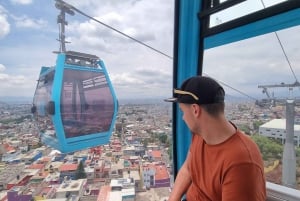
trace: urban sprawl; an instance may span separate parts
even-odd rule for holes
[[[109,144],[101,145],[84,150],[70,153],[62,153],[41,143],[36,123],[30,111],[31,104],[14,104],[0,103],[0,201],[28,201],[35,200],[62,201],[66,200],[79,201],[111,201],[124,200],[129,201],[134,200],[153,201],[166,200],[173,184],[172,121],[172,105],[162,101],[154,104],[124,104],[119,106],[118,118]],[[278,106],[271,109],[258,107],[253,103],[244,103],[226,103],[226,114],[228,118],[247,134],[252,135],[257,134],[275,138],[284,144],[285,120],[285,106]],[[295,125],[295,143],[299,148],[300,136],[300,126]],[[300,113],[296,107],[295,122],[299,122]]]

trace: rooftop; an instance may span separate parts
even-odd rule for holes
[[[286,119],[274,119],[260,126],[261,127],[267,128],[282,129],[286,129]],[[294,130],[296,131],[300,131],[300,125],[294,125]]]

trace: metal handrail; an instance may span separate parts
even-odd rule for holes
[[[288,187],[276,184],[269,182],[266,183],[267,193],[267,201],[299,201],[300,199],[300,190],[295,189]]]

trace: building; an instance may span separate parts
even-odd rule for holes
[[[44,172],[39,168],[34,168],[34,167],[33,165],[31,169],[31,167],[27,167],[24,171],[24,173],[28,174],[27,175],[27,179],[28,177],[29,179],[28,183],[38,185],[44,180],[47,175],[48,174]]]
[[[6,201],[7,199],[7,191],[2,191],[4,190],[0,191],[0,201]]]
[[[95,168],[90,166],[86,166],[84,169],[87,177],[86,177],[89,183],[93,181],[95,177]]]
[[[56,161],[52,162],[46,165],[46,166],[44,170],[46,172],[48,172],[52,174],[52,173],[59,172],[60,170],[60,168],[64,163],[60,161]]]
[[[159,146],[155,144],[150,144],[152,145],[147,145],[147,150],[160,150]]]
[[[130,179],[132,178],[134,182],[135,191],[142,191],[144,186],[143,187],[143,183],[141,179],[141,175],[139,170],[132,170],[128,171],[124,171],[123,174],[123,178],[130,178]]]
[[[48,174],[46,178],[45,177],[44,181],[49,183],[49,185],[55,185],[60,184],[60,174],[59,172],[56,172]]]
[[[160,150],[151,150],[153,151],[149,151],[148,154],[150,158],[150,160],[158,162],[158,161],[162,161],[162,154]]]
[[[34,200],[42,200],[51,199],[55,197],[56,193],[56,187],[49,185],[46,184],[48,183],[41,183],[38,187],[34,188],[31,189],[34,191]]]
[[[124,164],[124,160],[122,159],[119,160],[115,162],[112,162],[110,167],[109,178],[122,178],[123,176]]]
[[[98,195],[97,200],[98,201],[135,201],[135,197],[136,197],[135,193],[134,182],[132,182],[132,179],[113,179],[108,187],[108,185],[106,185],[102,186]]]
[[[5,153],[4,152],[2,156],[2,160],[3,162],[12,163],[20,163],[21,161],[21,159],[19,157],[21,153],[21,151],[17,151],[13,148],[10,147],[6,148],[6,150],[10,150]]]
[[[87,180],[85,179],[80,179],[76,180],[67,180],[63,181],[61,185],[57,189],[56,194],[56,198],[62,198],[75,197],[79,198],[82,196],[84,191],[85,191],[86,183]]]
[[[20,192],[19,189],[15,188],[17,189],[11,189],[11,190],[7,192],[7,201],[31,201],[32,199],[32,194],[23,194],[18,192]]]
[[[97,200],[98,201],[106,201],[108,197],[111,190],[111,187],[107,185],[106,186],[102,186],[98,195]]]
[[[154,186],[156,188],[166,187],[170,187],[170,176],[169,174],[166,166],[161,164],[157,164],[156,166],[155,164],[155,169]]]
[[[94,168],[94,178],[104,178],[106,174],[105,171],[105,161],[103,160],[97,160],[92,163]],[[108,176],[108,171],[107,174]]]
[[[274,119],[264,124],[259,127],[259,134],[263,136],[269,137],[277,139],[280,139],[283,144],[285,143],[286,133],[286,119]],[[294,125],[294,139],[295,145],[300,146],[300,125]]]
[[[28,154],[27,154],[21,158],[22,161],[20,162],[24,162],[27,165],[31,164],[36,161],[40,158],[42,157],[42,152],[40,151],[34,151],[32,152]]]
[[[76,173],[76,172],[78,165],[79,164],[67,163],[66,164],[62,164],[59,169],[60,173],[60,182],[61,182],[66,178],[73,179],[74,181]]]
[[[166,166],[158,163],[159,164],[152,165],[154,164],[149,164],[143,167],[143,181],[144,185],[147,189],[152,188],[170,187],[170,176],[169,174]]]
[[[13,181],[15,185],[19,183],[21,179],[22,172],[25,168],[25,166],[24,164],[20,164],[18,165],[7,165],[0,173],[0,191],[3,190],[8,190],[14,186],[12,183]]]
[[[123,149],[123,155],[126,156],[134,156],[135,154],[135,147],[133,146],[129,146]]]

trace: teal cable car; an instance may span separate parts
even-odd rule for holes
[[[89,54],[65,50],[64,24],[66,26],[65,17],[65,13],[74,14],[62,1],[56,1],[56,7],[61,10],[58,21],[61,25],[61,31],[60,35],[61,49],[57,56],[56,65],[52,67],[42,67],[40,73],[36,89],[33,100],[32,112],[37,122],[40,134],[41,142],[54,148],[62,152],[71,152],[108,143],[114,127],[118,109],[118,102],[114,90],[104,63],[99,57]]]

